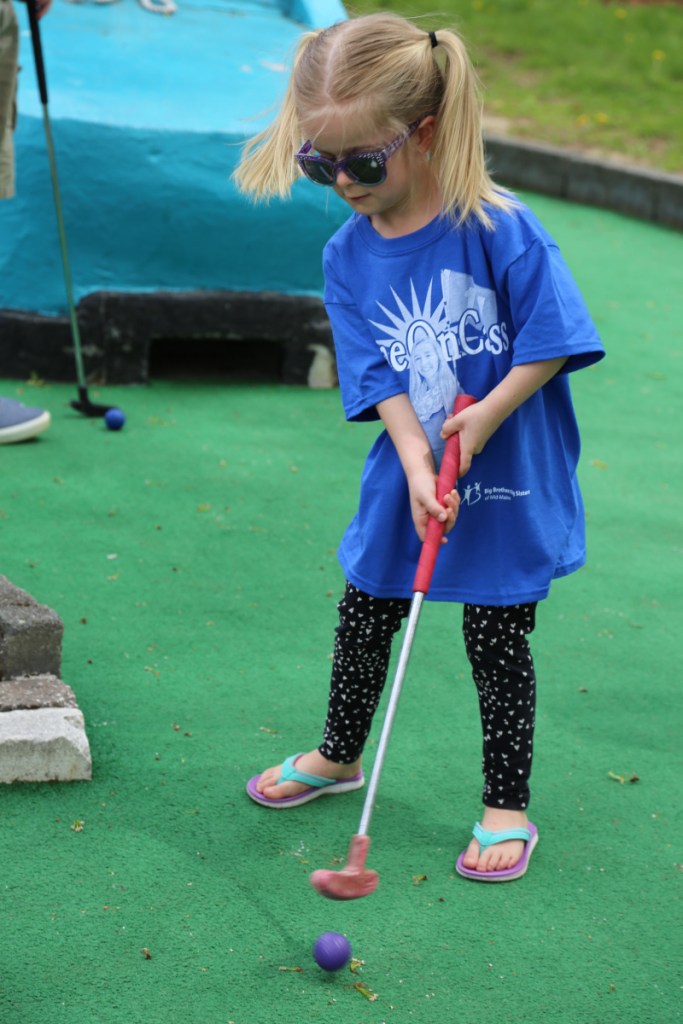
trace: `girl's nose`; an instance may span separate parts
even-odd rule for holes
[[[353,181],[344,169],[338,169],[335,180],[335,184],[339,187],[343,188],[353,183]]]

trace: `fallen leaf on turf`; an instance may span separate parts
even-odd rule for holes
[[[608,775],[609,778],[622,784],[627,783],[625,782],[634,783],[640,781],[640,778],[634,773],[629,776],[625,774],[620,775],[609,770]]]
[[[354,973],[360,969],[365,965],[365,961],[354,958],[352,958],[349,965],[349,970]]]
[[[84,828],[84,821],[80,820],[81,819],[76,819],[70,827],[72,831],[78,832],[82,832]]]
[[[371,1002],[375,1001],[379,998],[377,994],[367,987],[360,982],[354,982],[354,988],[369,1001]]]
[[[427,876],[424,874],[420,875],[416,875],[412,876],[412,880],[414,885],[418,885],[422,882],[427,880]]]
[[[152,959],[152,955],[149,949],[145,947],[141,951],[142,954],[146,960],[150,960]]]
[[[603,470],[608,468],[608,464],[599,459],[595,459],[591,461],[591,465],[596,468]]]
[[[269,734],[274,735],[278,734],[278,730],[271,729],[266,727],[259,727],[260,731],[262,731]]]
[[[295,967],[279,966],[277,970],[284,972],[290,972],[303,973],[303,967]]]

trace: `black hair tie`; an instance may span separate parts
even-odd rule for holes
[[[428,34],[430,39],[432,48],[435,48],[438,44],[438,42],[435,31],[430,31]]]

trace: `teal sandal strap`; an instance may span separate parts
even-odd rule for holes
[[[494,832],[483,828],[478,821],[473,828],[473,835],[478,842],[482,850],[494,845],[510,840],[521,840],[525,842],[529,841],[531,837],[531,833],[529,829],[524,827]]]
[[[295,761],[302,755],[298,753],[286,759],[283,765],[281,775],[278,784],[287,781],[297,782],[315,788],[323,788],[333,783],[338,780],[322,777],[298,770],[295,766]]]

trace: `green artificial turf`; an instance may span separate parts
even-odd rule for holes
[[[475,695],[459,634],[459,609],[430,603],[424,607],[374,817],[369,861],[382,877],[378,893],[361,901],[331,904],[307,884],[311,869],[342,862],[362,809],[362,793],[326,799],[299,809],[274,813],[250,803],[243,790],[248,776],[317,741],[326,700],[336,599],[344,586],[334,549],[355,506],[362,459],[377,428],[344,423],[338,394],[268,385],[157,381],[148,388],[102,388],[98,398],[122,405],[129,421],[119,434],[69,411],[70,385],[31,388],[5,380],[0,391],[50,408],[54,425],[37,442],[0,448],[0,572],[58,611],[65,623],[63,679],[75,688],[95,760],[93,782],[0,788],[1,926],[0,1019],[15,1024],[382,1024],[476,1024],[489,1020],[545,1024],[660,1024],[681,1019],[680,922],[681,847],[680,772],[681,459],[683,239],[678,234],[603,212],[531,196],[532,206],[563,247],[604,337],[609,357],[573,379],[584,444],[581,476],[588,513],[589,561],[584,571],[557,583],[539,613],[535,644],[540,692],[532,813],[541,837],[526,878],[505,886],[473,885],[453,874],[453,863],[480,811],[479,726]],[[311,942],[325,929],[347,933],[362,967],[327,976],[311,961]]]

